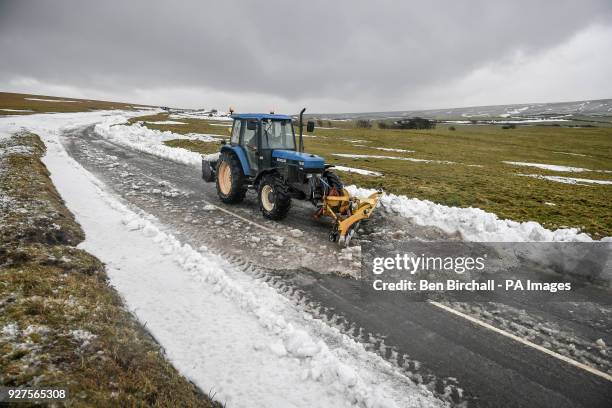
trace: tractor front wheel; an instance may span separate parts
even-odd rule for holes
[[[259,184],[258,195],[258,199],[260,208],[264,217],[273,220],[280,220],[286,217],[291,205],[291,199],[286,185],[278,176],[272,175],[265,175]]]
[[[216,174],[216,185],[218,195],[222,202],[229,204],[240,203],[244,198],[247,190],[245,186],[245,177],[239,160],[234,153],[227,152],[223,152],[220,157],[217,163]]]

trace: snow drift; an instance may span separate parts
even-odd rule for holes
[[[496,215],[477,208],[468,208],[450,207],[419,199],[387,193],[381,198],[380,203],[385,211],[404,217],[412,219],[416,224],[424,226],[435,226],[450,234],[459,232],[465,240],[477,242],[552,242],[557,241],[564,242],[573,241],[588,242],[593,241],[589,235],[582,233],[576,228],[569,228],[552,231],[533,221],[525,222],[519,222],[501,219]],[[360,188],[354,185],[346,187],[352,194],[360,196],[368,196],[377,190]],[[612,237],[602,239],[602,241],[612,241]]]

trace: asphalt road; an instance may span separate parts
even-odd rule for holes
[[[279,223],[265,221],[259,214],[254,195],[249,194],[244,203],[236,206],[225,206],[218,201],[213,184],[203,183],[198,169],[130,150],[101,139],[90,127],[64,135],[64,143],[70,155],[98,177],[127,202],[155,216],[183,241],[195,247],[203,246],[227,258],[247,272],[260,274],[298,304],[343,330],[398,366],[414,381],[425,384],[453,405],[475,407],[612,407],[612,382],[606,379],[436,307],[426,302],[415,302],[394,293],[375,293],[360,280],[338,276],[345,270],[358,271],[357,263],[327,240],[329,224],[311,219],[313,208],[309,203],[295,202],[288,218]],[[556,328],[551,335],[551,347],[564,342],[574,342],[580,352],[568,355],[577,361],[600,362],[606,372],[611,358],[588,344],[601,337],[607,344],[612,344],[612,324],[609,304],[610,292],[592,287],[584,292],[585,302],[563,303],[553,302],[537,303],[528,298],[514,300],[503,307],[478,304],[473,315],[486,319],[488,309],[495,307],[500,327],[520,335],[522,328],[535,322],[544,322]],[[384,239],[393,235],[397,239],[454,240],[457,236],[449,236],[434,228],[418,226],[405,219],[379,214],[362,230],[361,239]],[[301,231],[303,235],[289,233],[293,228]]]

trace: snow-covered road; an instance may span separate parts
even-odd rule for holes
[[[152,217],[123,203],[109,192],[101,182],[68,156],[57,135],[67,128],[114,118],[120,121],[125,115],[99,112],[67,115],[42,115],[4,119],[0,131],[9,132],[25,128],[39,134],[48,148],[44,161],[58,190],[87,235],[82,247],[106,263],[111,282],[123,297],[127,306],[151,332],[165,349],[171,362],[204,391],[214,393],[215,398],[231,407],[313,407],[361,406],[366,407],[444,406],[428,389],[414,384],[389,363],[342,333],[294,306],[267,284],[235,269],[222,259],[211,254],[204,247],[196,249],[182,243]]]

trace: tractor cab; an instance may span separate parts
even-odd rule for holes
[[[281,150],[296,151],[296,142],[291,117],[286,115],[260,114],[241,114],[239,115],[232,115],[234,119],[230,143],[233,148],[240,148],[244,151],[248,164],[250,174],[255,175],[266,168],[270,167],[272,150]]]
[[[323,158],[314,155],[302,153],[303,145],[301,132],[298,139],[294,130],[291,116],[274,114],[238,114],[231,116],[234,120],[231,132],[230,144],[224,149],[232,149],[242,160],[244,174],[256,179],[263,173],[273,170],[288,170],[283,172],[289,182],[297,181],[298,171],[310,171],[323,172],[325,164]],[[307,131],[312,132],[314,128],[314,122],[308,122]]]

